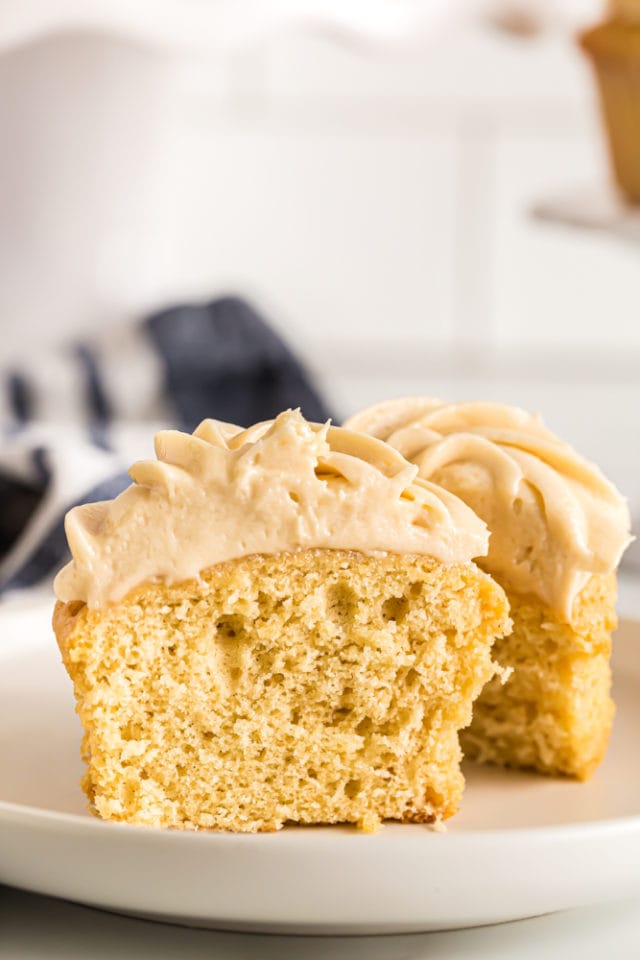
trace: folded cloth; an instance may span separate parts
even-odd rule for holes
[[[0,378],[0,429],[3,433],[0,461],[0,592],[32,586],[51,575],[68,557],[63,516],[72,505],[115,497],[130,482],[125,468],[148,452],[149,434],[157,427],[171,425],[190,431],[206,416],[245,425],[273,417],[283,409],[299,406],[307,419],[323,422],[331,415],[297,357],[249,304],[238,298],[226,297],[201,306],[177,306],[90,342],[76,343],[39,357],[35,354]]]

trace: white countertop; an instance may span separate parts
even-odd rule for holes
[[[460,931],[400,936],[335,938],[266,936],[188,929],[113,915],[61,901],[0,887],[0,960],[48,960],[55,956],[96,960],[114,957],[161,960],[171,957],[183,959],[210,957],[219,960],[368,960],[450,960],[462,958],[477,960],[526,960],[580,956],[582,960],[600,960],[604,954],[619,960],[637,960],[640,941],[640,900],[618,903],[495,926]]]

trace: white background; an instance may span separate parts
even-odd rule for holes
[[[341,41],[297,27],[256,41],[233,53],[190,54],[105,34],[61,32],[6,51],[0,57],[0,108],[5,146],[0,157],[0,317],[4,360],[80,329],[99,330],[175,299],[204,297],[231,290],[250,294],[305,356],[341,416],[379,398],[418,391],[452,398],[491,397],[541,410],[552,426],[596,460],[640,509],[640,303],[640,249],[606,234],[541,222],[530,213],[537,203],[576,188],[603,189],[608,173],[590,71],[570,33],[553,32],[527,42],[469,25],[406,48]]]

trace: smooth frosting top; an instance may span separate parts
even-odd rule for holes
[[[533,594],[570,622],[575,598],[592,573],[613,573],[631,539],[629,511],[625,500],[600,471],[547,429],[539,417],[518,408],[487,402],[448,403],[430,398],[406,398],[377,404],[348,419],[346,426],[385,440],[419,467],[420,475],[458,495],[487,523],[490,531],[489,554],[480,564],[518,594]]]
[[[382,551],[427,555],[446,563],[465,562],[487,552],[488,533],[485,524],[453,494],[417,478],[418,469],[384,442],[340,428],[308,423],[298,411],[286,411],[273,420],[246,429],[207,419],[190,435],[176,431],[163,431],[155,437],[156,460],[137,462],[129,471],[134,483],[114,500],[75,507],[67,514],[65,527],[73,560],[55,577],[55,592],[61,601],[82,600],[94,607],[118,600],[143,581],[156,580],[172,583],[194,578],[211,565],[243,556],[311,548],[352,549],[370,553]]]

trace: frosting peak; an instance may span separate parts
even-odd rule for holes
[[[85,600],[91,607],[118,600],[138,584],[153,579],[174,582],[197,577],[202,570],[217,563],[255,553],[274,553],[314,547],[426,554],[446,563],[465,562],[486,552],[488,536],[484,523],[454,495],[417,477],[418,468],[381,440],[335,427],[308,423],[298,411],[286,411],[273,420],[244,429],[214,420],[204,420],[192,435],[171,430],[158,433],[154,442],[157,459],[135,463],[129,472],[134,483],[113,501],[76,507],[67,514],[65,527],[73,559],[57,576],[54,590],[61,601]]]
[[[448,403],[430,398],[405,398],[372,406],[347,421],[347,426],[385,440],[418,466],[420,476],[441,485],[462,498],[488,525],[490,532],[489,554],[481,565],[516,592],[533,594],[571,621],[574,598],[592,574],[614,572],[629,541],[630,518],[626,502],[602,473],[546,428],[541,419],[519,408],[484,402]]]

